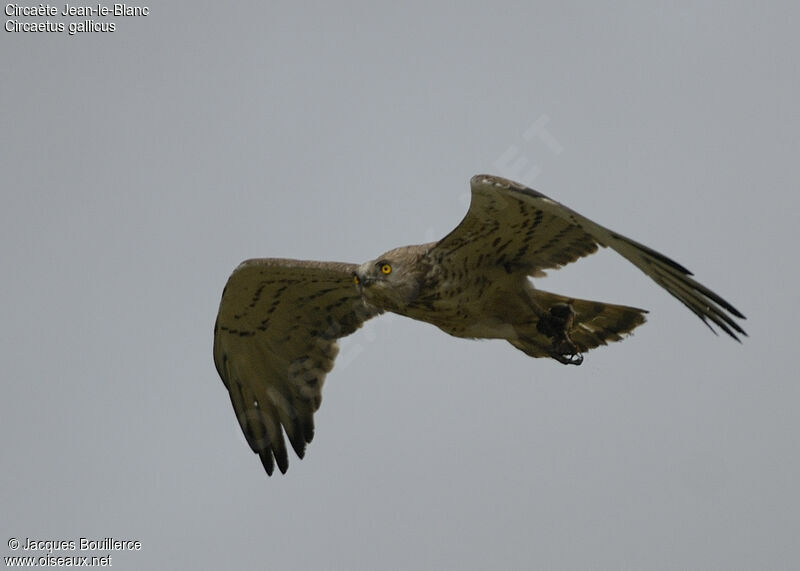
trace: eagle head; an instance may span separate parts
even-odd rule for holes
[[[425,266],[423,259],[426,249],[422,249],[418,246],[408,246],[390,250],[374,260],[361,264],[353,274],[353,281],[366,302],[378,308],[404,314],[407,307],[418,296]]]

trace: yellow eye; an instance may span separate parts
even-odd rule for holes
[[[358,276],[359,275],[353,274],[353,281],[355,285],[358,285],[360,282],[360,280]]]
[[[392,272],[392,268],[390,264],[385,263],[381,266],[380,270],[382,274],[387,275],[388,275]]]

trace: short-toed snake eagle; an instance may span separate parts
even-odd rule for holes
[[[654,280],[709,325],[713,324],[735,339],[746,333],[734,319],[745,317],[728,302],[690,277],[689,270],[658,252],[602,226],[538,192],[517,183],[494,176],[478,175],[471,179],[472,200],[466,216],[454,230],[438,242],[398,248],[362,265],[272,258],[247,260],[234,270],[223,292],[214,334],[214,360],[247,441],[271,476],[276,462],[282,473],[288,469],[288,458],[282,430],[301,459],[314,434],[313,414],[320,406],[323,381],[332,368],[338,349],[336,340],[353,332],[366,320],[386,310],[429,323],[456,337],[504,339],[531,357],[550,357],[564,364],[581,364],[584,351],[618,340],[645,321],[645,310],[564,296],[536,289],[529,279],[593,253],[602,245],[616,251]]]

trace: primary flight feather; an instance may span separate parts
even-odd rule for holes
[[[439,242],[396,248],[363,265],[273,258],[246,260],[233,271],[223,292],[214,333],[214,362],[229,394],[240,425],[252,450],[258,454],[269,476],[276,465],[284,474],[289,464],[283,432],[300,459],[314,434],[313,414],[320,406],[322,384],[338,353],[337,339],[353,333],[366,320],[386,310],[429,323],[456,337],[504,339],[531,357],[550,357],[562,363],[580,365],[585,351],[618,340],[644,322],[646,310],[558,295],[535,288],[530,279],[595,252],[600,245],[615,250],[679,300],[712,329],[714,325],[735,339],[747,334],[736,321],[745,317],[728,302],[695,280],[686,268],[652,249],[600,225],[540,193],[513,181],[490,175],[477,175],[471,179],[472,198],[469,210],[459,225]]]

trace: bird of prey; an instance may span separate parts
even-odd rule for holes
[[[663,254],[600,225],[540,193],[521,184],[495,176],[477,175],[471,179],[471,202],[467,214],[454,230],[437,242],[396,248],[363,265],[273,258],[245,260],[233,271],[223,292],[214,333],[214,362],[227,389],[237,418],[251,449],[258,454],[267,473],[272,476],[275,463],[283,474],[289,466],[283,431],[300,459],[314,434],[313,414],[320,407],[322,384],[338,353],[337,340],[356,331],[367,319],[387,311],[427,322],[456,337],[504,339],[531,357],[549,357],[565,364],[581,365],[585,351],[620,339],[645,321],[646,310],[568,297],[535,288],[529,278],[543,276],[546,269],[556,269],[598,250],[598,246],[611,248],[627,259],[690,309],[713,330],[711,323],[738,341],[738,334],[747,335],[735,319],[745,317],[723,298],[691,278],[691,272]]]

